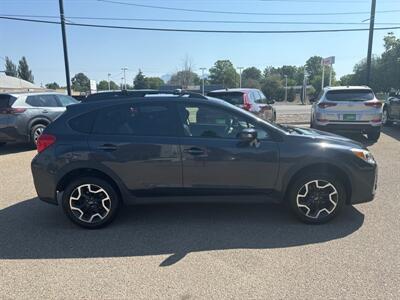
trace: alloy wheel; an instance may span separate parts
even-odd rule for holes
[[[69,204],[71,211],[76,218],[83,222],[88,223],[95,223],[99,222],[103,220],[109,215],[111,208],[111,201],[110,197],[106,191],[98,185],[92,184],[84,184],[75,188],[71,194],[69,200]]]
[[[305,216],[312,219],[316,219],[320,218],[325,217],[333,213],[338,204],[339,199],[339,195],[335,186],[331,183],[325,180],[313,180],[304,184],[299,190],[297,194],[296,200],[297,206],[300,212]]]
[[[37,141],[38,139],[42,134],[44,130],[44,127],[39,127],[37,128],[36,128],[33,135],[34,139],[34,143],[37,144]]]

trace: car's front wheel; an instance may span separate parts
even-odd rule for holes
[[[321,173],[302,175],[291,185],[288,197],[289,204],[292,210],[298,218],[304,222],[316,224],[324,223],[334,218],[346,202],[346,192],[342,182],[329,174]]]
[[[93,229],[102,227],[110,223],[116,215],[119,206],[120,200],[116,191],[111,185],[102,179],[94,177],[84,177],[70,183],[66,188],[63,194],[62,201],[63,208],[67,216],[75,223],[83,227]]]

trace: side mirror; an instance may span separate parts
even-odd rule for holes
[[[271,105],[275,103],[275,101],[273,100],[267,100],[267,104],[270,104]]]
[[[257,132],[255,129],[249,128],[245,128],[247,129],[243,129],[238,135],[239,140],[240,139],[242,143],[244,143],[248,144],[256,140],[257,138]]]

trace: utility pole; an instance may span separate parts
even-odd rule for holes
[[[330,71],[329,82],[329,86],[332,86],[332,77],[333,67],[331,63],[330,67]]]
[[[288,90],[287,91],[288,87],[288,76],[286,75],[284,75],[285,79],[285,102],[287,102]]]
[[[321,61],[322,67],[322,75],[321,86],[321,90],[325,89],[324,88],[325,71],[325,66],[323,60]]]
[[[239,85],[240,89],[242,86],[242,70],[245,68],[241,67],[237,67],[237,68],[239,71],[240,78]]]
[[[64,9],[63,4],[63,0],[59,0],[59,6],[61,25],[62,34],[63,46],[64,57],[65,69],[66,79],[67,89],[68,95],[71,96],[71,85],[70,78],[69,63],[68,59],[67,42],[66,37],[65,22]]]
[[[108,75],[108,90],[111,90],[110,85],[110,78],[111,74],[110,73],[106,74]]]
[[[203,67],[199,69],[202,71],[202,95],[206,94],[205,93],[205,82],[204,71],[207,69]]]
[[[123,76],[123,84],[124,88],[122,89],[126,89],[126,71],[129,69],[125,67],[121,68],[121,71],[122,69],[124,75]]]
[[[376,4],[376,0],[372,0],[371,7],[370,23],[369,34],[368,50],[367,57],[367,70],[366,81],[366,85],[370,86],[371,72],[372,50],[373,41],[374,27],[375,18]]]

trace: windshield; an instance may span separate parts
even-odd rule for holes
[[[365,101],[372,100],[374,99],[374,95],[372,91],[370,90],[362,89],[364,90],[343,90],[331,91],[327,92],[326,97],[327,100],[332,101]]]

